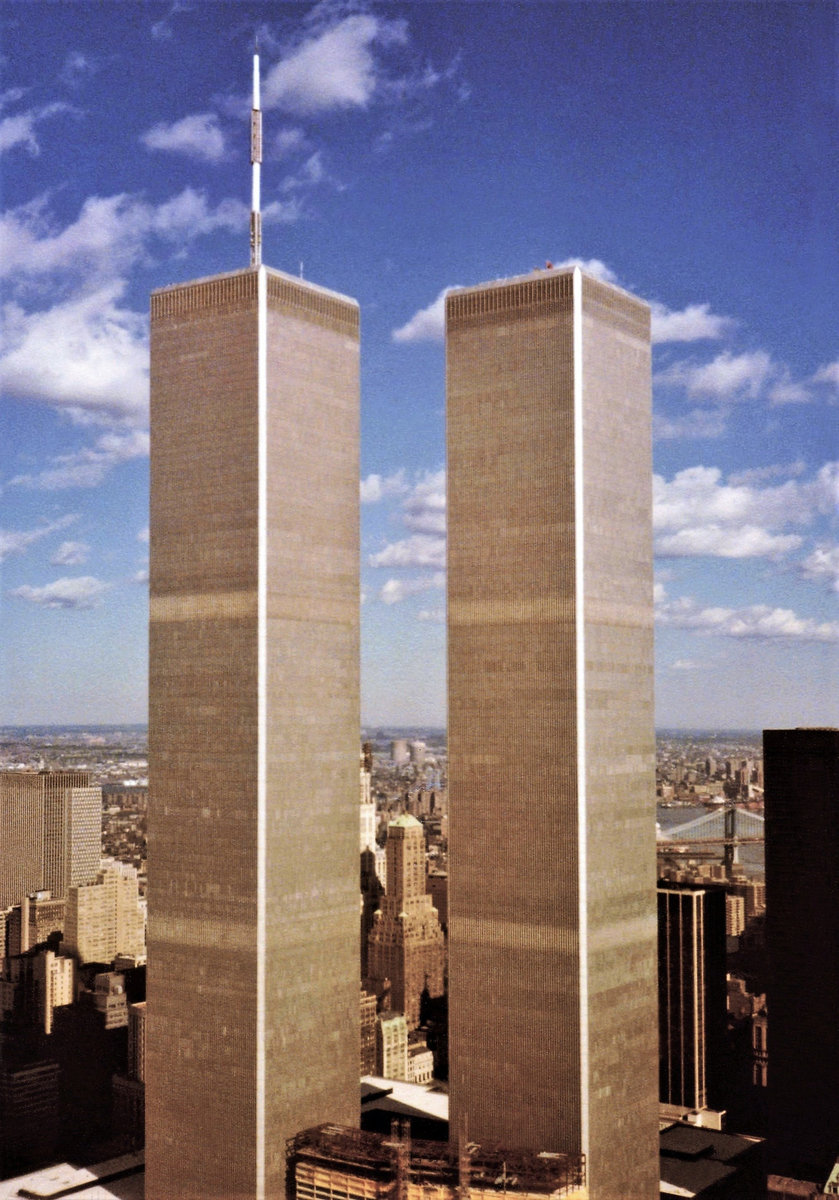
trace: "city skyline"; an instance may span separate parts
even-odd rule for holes
[[[360,298],[362,319],[362,718],[366,724],[445,724],[443,290],[577,258],[653,304],[658,726],[754,728],[839,721],[836,684],[835,409],[839,377],[834,314],[832,47],[835,13],[821,4],[710,7],[706,5],[481,5],[425,5],[291,4],[70,6],[57,23],[53,6],[10,2],[2,12],[2,287],[7,333],[0,364],[7,443],[3,491],[4,723],[126,723],[146,720],[147,296],[151,288],[246,266],[248,253],[248,94],[254,33],[262,51],[266,149],[262,178],[266,262]]]

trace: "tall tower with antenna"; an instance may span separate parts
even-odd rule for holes
[[[321,1121],[358,1124],[358,784],[359,690],[358,643],[359,311],[355,301],[261,264],[259,61],[255,55],[251,142],[253,185],[250,267],[154,291],[151,298],[150,842],[146,1195],[149,1200],[267,1200],[285,1195],[286,1138]]]

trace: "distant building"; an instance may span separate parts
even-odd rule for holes
[[[658,891],[659,968],[659,1029],[660,1103],[690,1110],[719,1107],[722,1099],[718,1081],[725,1054],[727,998],[725,924],[725,894],[723,890],[659,884]]]
[[[360,1018],[361,1038],[360,1075],[375,1074],[376,1064],[376,1039],[377,1017],[377,1003],[375,994],[368,992],[362,988],[360,995]]]
[[[391,1007],[396,1011],[404,1013],[410,1029],[416,1028],[420,1019],[420,998],[425,988],[433,998],[442,995],[444,988],[445,960],[445,941],[436,910],[426,888],[425,835],[420,821],[409,815],[404,815],[389,824],[386,846],[388,887],[375,918],[368,944],[368,969],[370,984],[380,996],[386,979],[391,983]]]
[[[145,955],[145,907],[139,896],[137,871],[126,864],[112,862],[100,872],[95,882],[70,888],[67,904],[63,949],[78,957],[80,963],[112,963],[120,954],[142,960]]]
[[[31,948],[47,941],[51,935],[61,936],[65,922],[66,901],[53,899],[50,891],[41,891],[22,898],[21,902],[8,911],[6,918],[7,936],[7,948],[10,955],[22,954]]]
[[[360,777],[360,851],[371,850],[375,851],[377,845],[376,840],[377,818],[375,801],[372,796],[371,786],[372,756],[369,743],[365,743],[361,756]]]
[[[766,1200],[765,1146],[760,1138],[727,1133],[685,1123],[674,1123],[660,1131],[660,1198],[680,1197],[684,1200]]]
[[[0,910],[19,903],[24,896],[44,889],[56,899],[65,897],[70,886],[86,883],[94,878],[99,867],[102,813],[101,788],[91,785],[89,771],[14,771],[0,773],[0,827],[3,831],[3,852],[0,856]]]
[[[401,738],[392,740],[391,744],[390,753],[391,759],[395,766],[399,767],[406,764],[410,758],[407,739]]]
[[[103,1019],[105,1030],[129,1027],[129,1015],[124,976],[118,972],[106,972],[95,975],[93,993],[94,1007]]]
[[[824,1183],[839,1153],[839,861],[839,728],[802,728],[764,731],[766,923],[767,995],[769,1037],[768,1100],[770,1170],[775,1174]]]
[[[384,1078],[408,1081],[408,1028],[404,1014],[399,1013],[382,1013],[377,1017],[376,1034],[376,1074]]]
[[[407,1082],[422,1085],[432,1083],[434,1071],[434,1058],[432,1052],[423,1041],[415,1043],[410,1043],[408,1047],[407,1074]]]
[[[725,899],[726,923],[726,935],[730,937],[739,937],[744,931],[746,919],[745,912],[745,897],[732,892],[727,892]]]
[[[0,1178],[25,1170],[31,1165],[39,1165],[55,1156],[60,1130],[60,1068],[58,1062],[46,1061],[14,1065],[6,1061],[4,1056],[0,1061]]]
[[[145,1081],[146,1027],[146,1001],[139,1001],[129,1005],[128,1012],[128,1069],[130,1077],[141,1082]]]
[[[53,1027],[53,1016],[55,1008],[72,1004],[75,998],[75,963],[71,958],[58,955],[53,951],[41,947],[7,959],[0,975],[0,1020],[5,1015],[14,1015],[17,1021],[29,1026],[38,1025],[45,1034],[51,1034]]]
[[[654,788],[650,312],[645,302],[572,266],[455,290],[446,296],[449,864],[449,1000],[451,1135],[586,1155],[592,1197],[658,1198],[655,963],[656,959]]]

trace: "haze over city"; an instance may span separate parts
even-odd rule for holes
[[[445,724],[445,482],[442,294],[446,289],[574,260],[653,304],[658,725],[743,728],[839,722],[835,422],[839,374],[836,341],[835,9],[824,4],[138,4],[53,5],[7,1],[0,16],[2,199],[0,266],[6,330],[0,365],[4,429],[2,575],[4,724],[146,721],[148,501],[148,292],[154,287],[247,266],[249,70],[255,34],[262,54],[265,145],[263,208],[265,262],[359,298],[362,324],[362,718],[368,724]]]

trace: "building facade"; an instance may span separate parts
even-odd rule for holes
[[[385,848],[387,863],[387,888],[374,919],[368,942],[368,968],[371,987],[382,997],[389,983],[389,1006],[395,1012],[404,1013],[410,1030],[420,1024],[420,999],[425,989],[432,998],[443,995],[445,968],[445,940],[431,896],[426,891],[425,833],[421,824],[415,817],[405,814],[389,823]]]
[[[449,1017],[452,1135],[586,1155],[592,1197],[658,1197],[656,952],[652,602],[650,313],[643,301],[573,269],[551,270],[454,292],[447,296],[448,521]]]
[[[661,1103],[692,1112],[723,1104],[718,1081],[725,1052],[726,1016],[727,1012],[726,941],[727,898],[724,890],[660,884],[658,888],[659,1095]]]
[[[145,906],[139,895],[137,871],[130,865],[112,861],[100,872],[94,882],[70,889],[66,907],[63,949],[77,958],[81,964],[93,962],[109,964],[119,956],[144,961],[146,953],[146,919]]]
[[[89,771],[15,771],[0,773],[0,827],[3,831],[3,853],[0,857],[0,909],[20,903],[23,897],[38,891],[49,891],[55,899],[64,899],[70,886],[89,882],[98,872],[101,849],[102,807],[101,788],[91,784]]]
[[[177,1200],[181,1197],[273,1197],[285,1194],[285,1139],[314,1121],[358,1122],[359,1014],[358,916],[359,554],[359,312],[354,301],[263,266],[156,291],[151,300],[151,417],[149,935],[146,1095],[147,1200]]]
[[[839,729],[835,728],[764,730],[766,923],[768,1038],[769,1169],[778,1174],[824,1183],[839,1153],[839,969]]]

